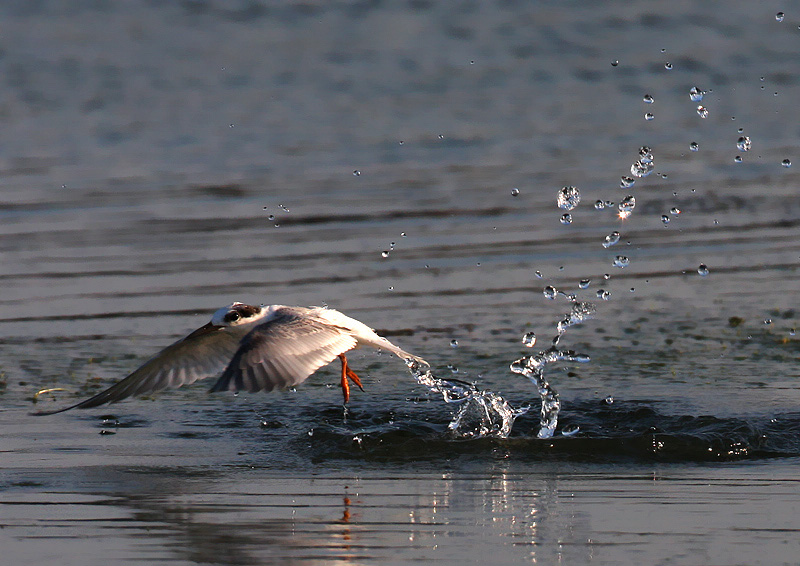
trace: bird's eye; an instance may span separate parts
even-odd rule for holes
[[[227,322],[234,322],[240,319],[240,316],[238,312],[234,311],[227,313],[223,319]]]

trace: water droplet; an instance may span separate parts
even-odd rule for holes
[[[706,93],[703,90],[696,86],[694,86],[689,90],[690,101],[697,102],[701,101]]]
[[[561,216],[560,221],[562,224],[567,225],[571,224],[573,219],[572,220],[572,215],[568,213],[566,213]]]
[[[614,398],[613,396],[609,396],[604,399],[604,403],[608,405],[610,405],[614,403]]]
[[[511,191],[511,195],[515,197],[519,195],[520,193],[519,189],[517,188],[513,188]]]
[[[588,288],[591,282],[591,280],[589,279],[581,279],[579,283],[579,288],[584,289]]]
[[[783,22],[785,17],[785,16],[784,12],[778,12],[775,17],[776,21],[779,22]]]
[[[625,256],[617,256],[616,257],[613,262],[614,267],[623,268],[629,265],[629,258]]]
[[[666,70],[671,70],[673,69],[673,65],[669,62],[666,62],[664,66]]]
[[[597,200],[595,203],[594,208],[598,210],[601,210],[605,208],[605,205],[603,201],[601,200]]]
[[[289,213],[290,211],[287,207],[282,204],[279,204],[279,208],[281,208],[284,212]]]
[[[361,174],[360,170],[354,170],[353,173],[354,176],[360,176]]]
[[[631,174],[635,177],[643,178],[651,174],[654,169],[654,165],[652,161],[648,162],[646,161],[638,160],[633,164],[631,166]]]
[[[402,140],[400,140],[399,143],[399,145],[404,145],[404,141]]]
[[[443,134],[439,134],[438,137],[441,141],[442,140],[444,139],[444,135]]]
[[[737,148],[740,150],[745,152],[750,150],[751,146],[751,139],[747,136],[743,136],[738,138],[737,143]]]
[[[382,259],[383,258],[388,258],[389,256],[389,251],[385,251],[387,250],[381,252]]]
[[[789,331],[789,335],[791,336],[795,336],[796,334],[796,328],[791,328]]]
[[[624,219],[628,218],[631,214],[635,206],[635,197],[631,195],[627,195],[618,205],[619,214],[619,218]]]
[[[536,338],[535,333],[531,331],[525,334],[522,339],[522,342],[525,346],[530,348],[534,346],[536,342]]]
[[[543,278],[543,274],[539,271],[535,271],[535,274],[538,279],[542,279]]]
[[[617,60],[613,60],[611,63],[612,67],[615,67],[619,65],[619,61]]]
[[[648,146],[642,146],[639,150],[640,161],[646,163],[651,163],[654,159],[651,148]]]
[[[670,213],[674,215],[677,215],[681,214],[681,210],[679,208],[675,207],[674,207],[670,209]]]
[[[734,162],[737,163],[741,163],[743,159],[742,158],[740,155],[736,155],[734,158]]]
[[[790,160],[788,159],[784,159],[781,163],[783,167],[788,168],[792,165]]]
[[[452,339],[450,342],[450,346],[453,348],[457,348],[458,346],[458,342],[456,339]]]
[[[543,294],[545,298],[550,299],[552,300],[556,298],[558,292],[556,288],[552,286],[546,286],[543,290]]]
[[[275,218],[275,216],[271,214],[268,217],[269,220],[274,220]]]
[[[388,289],[389,291],[393,291],[394,289],[394,287],[393,286],[389,286]]]
[[[707,118],[709,113],[707,109],[703,106],[701,105],[697,107],[697,113],[701,118],[705,119]]]
[[[458,368],[456,366],[452,364],[448,364],[447,367],[451,372],[451,373],[455,374],[459,372]]]
[[[622,176],[621,179],[620,184],[620,188],[628,188],[634,185],[635,183],[635,179],[631,177],[626,176]]]
[[[709,274],[709,270],[707,266],[704,264],[700,264],[697,270],[698,274],[702,276],[706,276]]]
[[[407,235],[405,232],[401,232],[400,235],[400,236],[404,238],[408,236]]]
[[[599,289],[596,293],[597,297],[603,300],[609,300],[610,294],[611,293],[603,289]]]
[[[767,318],[764,320],[764,324],[767,325],[771,325],[773,321],[769,318]]]
[[[557,203],[558,207],[567,210],[572,210],[577,207],[580,201],[580,192],[575,186],[566,186],[559,190],[557,197]]]
[[[699,151],[699,145],[698,143],[693,141],[689,145],[689,147],[692,152],[696,152]]]
[[[620,239],[620,233],[617,231],[613,231],[605,237],[603,244],[602,244],[604,248],[608,248],[618,243]]]
[[[644,119],[647,121],[652,121],[654,118],[654,114],[649,112],[644,114]]]
[[[654,98],[649,94],[645,94],[642,101],[648,104],[652,104],[654,102]]]
[[[662,223],[666,225],[667,224],[670,222],[670,218],[666,215],[662,215],[661,218]]]
[[[609,280],[611,276],[609,276],[611,275],[606,273],[606,274],[603,275],[603,279],[605,280]]]

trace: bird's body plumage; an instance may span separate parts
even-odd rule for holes
[[[41,415],[58,413],[74,408],[88,408],[119,401],[130,396],[146,394],[170,387],[176,387],[221,374],[211,391],[242,390],[253,392],[287,388],[300,384],[318,369],[339,357],[342,358],[342,387],[347,401],[349,395],[345,377],[346,363],[345,352],[361,346],[369,346],[389,351],[403,359],[426,363],[422,359],[406,352],[379,335],[366,325],[335,310],[322,307],[297,307],[278,305],[259,307],[238,303],[234,303],[215,312],[210,322],[164,349],[128,376],[108,389],[82,402],[60,410],[35,413]],[[348,370],[353,380],[360,385],[357,376]]]

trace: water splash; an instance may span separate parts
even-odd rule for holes
[[[510,433],[516,418],[528,412],[529,407],[514,408],[501,396],[489,391],[480,390],[473,384],[461,380],[440,378],[432,374],[429,367],[413,359],[408,359],[406,362],[412,374],[419,383],[428,388],[431,392],[441,394],[446,403],[457,404],[458,408],[448,426],[449,432],[455,437],[461,439],[475,439],[487,437],[506,438]]]
[[[569,313],[566,314],[564,319],[558,323],[557,329],[558,333],[554,338],[551,346],[535,355],[521,358],[512,363],[510,367],[511,371],[525,376],[535,385],[541,398],[540,427],[537,437],[541,439],[551,438],[555,432],[561,407],[559,395],[546,378],[544,372],[547,365],[558,361],[571,361],[585,363],[591,361],[588,355],[575,353],[571,350],[558,350],[558,343],[568,327],[578,324],[594,316],[596,309],[594,304],[586,302],[574,302]]]

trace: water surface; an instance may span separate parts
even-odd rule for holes
[[[14,564],[185,564],[474,562],[600,564],[789,564],[797,557],[798,371],[797,307],[800,236],[797,165],[798,19],[794,5],[713,4],[601,2],[579,7],[558,3],[197,3],[6,3],[0,61],[6,87],[0,96],[0,372],[0,545]],[[350,359],[365,384],[344,412],[335,371],[326,368],[295,391],[269,395],[208,395],[205,383],[104,408],[36,418],[28,412],[73,403],[120,379],[160,348],[205,323],[214,310],[233,301],[334,306],[433,363],[435,375],[465,380],[532,411],[518,418],[508,438],[465,440],[448,430],[455,408],[419,385],[396,357],[363,351]],[[546,285],[596,304],[596,317],[566,331],[560,345],[591,356],[591,363],[550,365],[546,374],[564,405],[553,439],[538,440],[537,390],[508,365],[545,347],[570,305],[563,295],[545,299]],[[643,145],[652,148],[655,170],[628,188],[619,188]],[[559,188],[575,185],[583,197],[566,225],[555,201]],[[621,222],[616,204],[630,194],[637,200],[630,217]],[[539,339],[532,350],[520,341],[531,330]],[[699,103],[688,96],[693,85],[707,92]],[[620,231],[619,243],[604,249],[604,237]],[[749,152],[736,147],[741,136],[752,138]],[[615,204],[597,211],[597,199]]]

